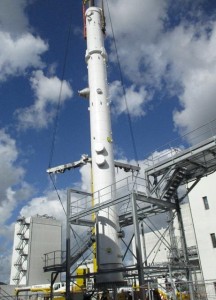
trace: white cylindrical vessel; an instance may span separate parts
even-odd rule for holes
[[[94,7],[89,7],[86,12],[87,47],[86,56],[86,61],[88,66],[88,70],[89,92],[90,90],[89,101],[91,136],[92,175],[94,198],[94,204],[100,203],[115,198],[115,176],[113,152],[110,111],[108,100],[106,63],[107,57],[104,45],[104,35],[101,26],[102,12],[100,8]],[[123,277],[121,272],[112,273],[111,271],[116,269],[122,267],[122,260],[118,237],[119,227],[119,223],[115,205],[99,212],[97,218],[96,232],[97,250],[97,259],[98,271],[103,270],[108,272],[97,277],[97,283],[119,283],[123,281]]]

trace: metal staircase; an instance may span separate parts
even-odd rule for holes
[[[174,195],[176,194],[177,190],[182,183],[186,175],[186,169],[184,168],[177,168],[173,173],[171,177],[168,179],[166,184],[164,187],[162,194],[161,193],[161,198],[165,200],[170,202]]]
[[[64,272],[66,269],[66,252],[64,251],[52,251],[54,252],[46,253],[45,255],[45,259],[44,272],[54,271],[57,272]],[[95,240],[93,235],[90,236],[90,238],[88,234],[88,236],[83,239],[82,239],[80,244],[76,244],[71,250],[70,255],[70,267],[74,265],[93,244]]]
[[[19,239],[19,241],[15,249],[18,255],[17,259],[15,262],[14,266],[16,267],[17,271],[14,277],[13,276],[13,281],[18,285],[23,277],[24,276],[26,275],[27,270],[28,248],[28,244],[29,240],[28,233],[30,224],[27,222],[25,218],[21,218],[16,221],[19,223],[20,227],[18,233],[17,231],[17,235]]]

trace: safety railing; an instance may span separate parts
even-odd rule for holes
[[[186,134],[167,143],[158,148],[157,148],[146,156],[146,158],[144,162],[144,167],[147,168],[152,166],[156,164],[161,161],[174,156],[184,150],[202,142],[203,141],[209,138],[216,136],[216,119],[203,125],[190,132],[186,133]]]
[[[76,236],[76,242],[71,244],[75,245],[71,248],[70,253],[70,265],[73,265],[82,255],[92,244],[93,240],[91,238],[92,234],[84,232],[86,233],[84,233]],[[66,251],[58,250],[54,251],[44,254],[44,270],[46,271],[55,270],[59,270],[63,271],[66,267]]]
[[[57,251],[54,251],[44,254],[44,269],[45,271],[48,270],[53,267],[53,268],[62,267],[62,265],[66,259],[66,251],[59,250],[55,250]]]
[[[120,203],[127,198],[129,199],[129,195],[133,192],[137,193],[138,192],[145,192],[146,188],[146,183],[145,179],[135,176],[130,176],[119,181],[114,184],[97,191],[91,195],[82,195],[74,193],[71,197],[71,209],[70,214],[71,216],[76,215],[82,212],[98,206],[103,206],[103,204],[109,203],[108,207],[117,204],[121,207]]]

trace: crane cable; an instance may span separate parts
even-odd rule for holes
[[[123,94],[123,96],[126,108],[128,120],[129,127],[132,143],[134,154],[135,160],[138,167],[139,165],[137,150],[134,134],[132,124],[131,117],[128,106],[126,94],[125,83],[124,85],[123,75],[118,52],[117,45],[114,32],[111,16],[109,7],[108,2],[108,0],[106,0],[107,8],[110,22],[111,30],[113,38],[113,41],[116,53],[117,63],[119,71],[120,78]]]
[[[64,55],[63,61],[63,65],[61,77],[61,83],[59,92],[58,101],[57,105],[55,118],[54,123],[52,138],[51,145],[50,155],[49,159],[49,163],[48,167],[50,168],[51,167],[54,153],[56,138],[59,121],[59,116],[61,105],[62,95],[63,85],[63,81],[65,77],[65,73],[68,56],[69,50],[69,43],[71,35],[72,29],[72,15],[70,18],[71,21],[68,28],[68,33],[66,41],[66,45]],[[57,188],[54,180],[54,176],[51,174],[49,174],[50,179],[53,185],[55,191],[57,195],[59,201],[61,205],[65,215],[66,216],[67,214],[62,201],[61,197]],[[71,225],[70,227],[74,235],[74,230]],[[77,243],[78,245],[77,239],[75,239]]]
[[[63,61],[63,65],[61,77],[61,83],[59,92],[58,101],[57,105],[55,118],[54,122],[53,133],[52,137],[50,154],[49,161],[49,168],[51,167],[53,158],[57,132],[59,121],[59,114],[61,106],[62,95],[63,85],[63,81],[65,77],[66,64],[67,62],[69,50],[69,43],[71,35],[72,29],[72,17],[70,17],[71,21],[69,25],[69,28],[66,43],[65,51]]]

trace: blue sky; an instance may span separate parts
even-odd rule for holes
[[[82,35],[82,1],[63,0],[1,0],[0,5],[0,162],[1,169],[0,182],[0,281],[8,281],[10,270],[11,247],[13,238],[14,223],[19,215],[29,216],[36,213],[53,215],[63,221],[64,215],[46,172],[49,162],[54,166],[78,160],[83,153],[90,153],[88,101],[79,98],[77,91],[87,86],[87,71],[84,57],[86,45]],[[108,0],[110,18],[105,0],[105,10],[107,26],[106,48],[109,54],[108,75],[110,98],[112,102],[112,124],[116,159],[132,162],[135,158],[122,89],[110,22],[111,18],[126,93],[125,97],[129,109],[137,155],[140,163],[159,147],[174,139],[179,138],[175,143],[178,148],[184,142],[180,138],[184,134],[214,119],[216,114],[215,96],[216,92],[216,20],[215,15],[216,5],[214,0],[183,0],[179,1],[163,0]],[[89,167],[69,172],[56,178],[56,185],[63,198],[67,187],[76,186],[89,191]],[[51,147],[61,84],[62,84],[61,103],[53,153]],[[67,50],[68,52],[65,67],[63,67]]]

